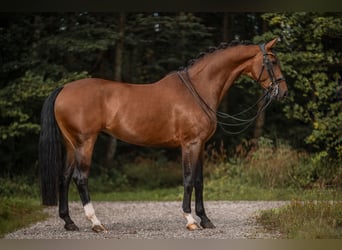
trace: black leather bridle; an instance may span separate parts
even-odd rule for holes
[[[266,67],[267,73],[268,71],[269,78],[271,82],[270,86],[267,88],[267,92],[273,97],[277,96],[279,91],[279,84],[281,81],[285,81],[285,77],[282,75],[278,78],[276,78],[275,73],[274,74],[272,63],[269,58],[269,55],[273,55],[266,52],[265,44],[260,44],[259,47],[261,50],[263,54],[263,62],[261,71],[257,80],[257,82],[260,82],[262,74]]]

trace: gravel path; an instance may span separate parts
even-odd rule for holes
[[[267,232],[255,222],[255,216],[262,210],[279,207],[285,204],[285,202],[243,201],[207,201],[205,204],[208,217],[212,220],[216,227],[215,229],[211,229],[192,231],[188,231],[185,227],[186,222],[182,215],[181,202],[93,202],[97,216],[109,232],[96,234],[91,229],[91,223],[86,220],[83,210],[80,202],[70,202],[70,215],[81,230],[78,232],[68,232],[63,229],[64,222],[57,216],[58,212],[56,207],[48,208],[46,210],[51,216],[45,221],[36,223],[28,227],[6,235],[5,238],[10,239],[122,239],[237,239],[250,238],[254,239],[258,238],[267,239],[278,238],[279,234],[275,232],[271,234]]]

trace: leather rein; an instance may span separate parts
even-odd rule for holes
[[[250,107],[234,115],[230,115],[226,113],[222,112],[216,111],[209,106],[206,102],[199,94],[194,87],[190,78],[187,68],[182,71],[177,71],[178,76],[199,105],[209,118],[212,121],[216,121],[220,125],[224,132],[231,134],[237,134],[241,133],[251,126],[256,118],[268,107],[271,102],[273,97],[277,95],[279,90],[279,83],[286,80],[283,76],[276,78],[275,74],[273,70],[272,63],[267,56],[272,55],[268,53],[265,48],[265,44],[261,44],[259,47],[263,54],[263,63],[261,71],[257,80],[259,82],[262,74],[266,67],[271,82],[270,86],[266,89],[265,93],[259,98],[257,102]],[[263,105],[257,112],[253,117],[246,119],[238,117],[246,113],[260,103],[263,99],[267,99],[267,101],[263,103]],[[231,126],[229,127],[245,126],[244,128],[238,131],[229,131],[222,126]],[[234,121],[233,123],[229,123],[221,121],[218,121],[216,116],[225,119],[230,119]],[[185,76],[181,74],[185,72]]]

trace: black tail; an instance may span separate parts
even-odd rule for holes
[[[42,108],[41,115],[41,129],[39,141],[39,163],[41,183],[42,201],[42,205],[57,205],[58,187],[59,179],[63,166],[65,163],[65,153],[61,135],[60,131],[55,119],[54,106],[57,95],[59,94],[63,87],[60,87],[52,92],[45,101]]]

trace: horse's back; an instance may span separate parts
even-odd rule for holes
[[[184,138],[189,138],[196,137],[198,133],[202,133],[203,128],[207,122],[207,116],[203,112],[189,96],[189,94],[179,81],[176,75],[169,75],[160,81],[155,83],[147,84],[134,84],[124,83],[92,78],[79,80],[66,84],[56,101],[55,111],[57,121],[65,137],[76,137],[70,140],[73,144],[80,140],[86,140],[102,131],[109,133],[122,140],[133,144],[155,146],[178,146]],[[192,133],[185,131],[191,128]]]
[[[142,144],[147,140],[144,135],[151,129],[151,134],[165,126],[170,117],[168,114],[172,108],[172,103],[164,101],[170,96],[171,90],[166,86],[170,84],[131,84],[93,78],[87,78],[68,83],[63,88],[56,100],[55,107],[55,111],[56,119],[65,137],[71,137],[75,135],[79,135],[83,138],[70,139],[70,141],[76,141],[88,136],[96,135],[101,131],[107,132],[125,141],[137,144]],[[153,129],[151,123],[158,127]]]

